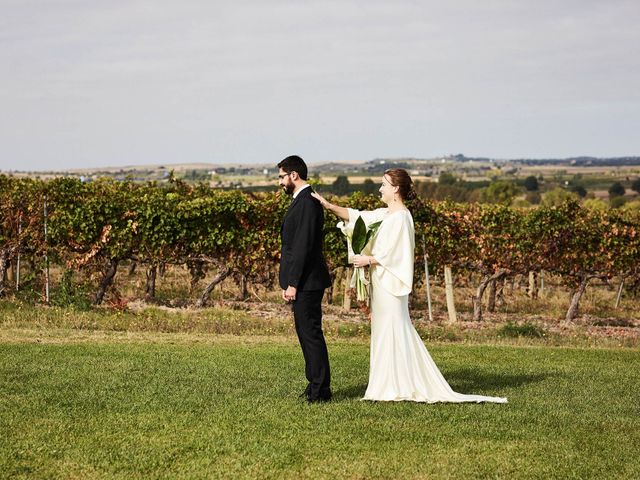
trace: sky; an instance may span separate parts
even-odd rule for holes
[[[52,170],[150,164],[200,163],[276,163],[289,154],[299,154],[310,163],[400,157],[431,158],[452,153],[495,158],[563,158],[581,155],[601,157],[640,155],[640,2],[636,0],[396,0],[392,1],[158,0],[0,0],[0,170]]]

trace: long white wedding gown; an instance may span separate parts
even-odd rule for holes
[[[437,367],[411,322],[408,306],[408,296],[412,289],[413,280],[415,236],[412,216],[408,210],[402,210],[391,213],[385,208],[372,211],[360,211],[349,209],[349,226],[353,226],[359,215],[367,226],[378,221],[383,221],[369,248],[362,252],[374,256],[380,265],[371,267],[371,338],[369,382],[363,400],[387,401],[446,402],[484,402],[507,403],[507,398],[460,394],[453,391]]]

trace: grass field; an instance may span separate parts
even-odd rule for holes
[[[637,349],[618,349],[428,344],[432,355],[453,387],[460,392],[508,396],[509,405],[381,403],[360,402],[367,381],[368,347],[366,338],[334,339],[330,344],[335,402],[309,406],[297,398],[304,387],[302,356],[293,336],[240,336],[182,333],[116,332],[59,329],[37,330],[4,328],[0,348],[0,476],[7,478],[520,478],[639,478],[640,413],[638,399],[640,356]]]

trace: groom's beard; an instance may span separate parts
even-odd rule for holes
[[[287,184],[282,187],[287,195],[292,195],[295,189],[295,185],[292,183],[287,183]]]

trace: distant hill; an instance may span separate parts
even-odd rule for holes
[[[532,159],[525,158],[511,159],[496,159],[485,157],[470,157],[460,153],[430,158],[401,157],[395,158],[378,158],[366,161],[341,161],[313,162],[309,165],[314,172],[326,175],[349,174],[361,175],[378,174],[389,168],[402,168],[421,174],[436,175],[443,170],[461,170],[469,172],[474,170],[480,173],[487,169],[509,166],[516,169],[521,166],[598,167],[640,166],[640,156],[612,157],[601,158],[588,156],[582,156],[566,158]],[[172,170],[177,177],[193,180],[206,180],[213,175],[260,176],[271,175],[277,170],[274,164],[184,163],[182,164],[155,164],[105,167],[78,169],[39,171],[7,170],[0,172],[12,175],[38,177],[43,179],[61,176],[70,176],[91,179],[102,177],[111,177],[120,180],[128,179],[136,181],[162,180],[167,178]]]
[[[532,165],[561,165],[584,166],[631,166],[640,165],[640,157],[636,156],[621,157],[601,158],[583,156],[579,157],[575,157],[562,159],[515,159],[511,162]]]

